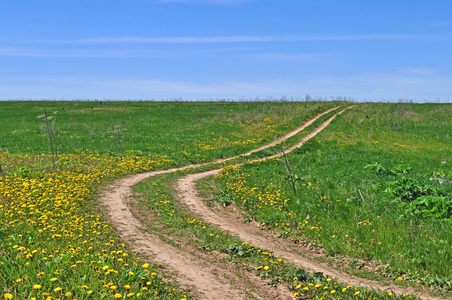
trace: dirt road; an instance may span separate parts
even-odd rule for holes
[[[100,198],[101,203],[105,206],[108,218],[119,233],[121,238],[137,249],[140,254],[164,265],[178,282],[184,286],[190,288],[199,299],[244,299],[248,298],[267,299],[291,299],[291,293],[283,289],[275,289],[267,286],[252,276],[245,276],[248,284],[255,285],[254,289],[247,289],[239,282],[233,283],[222,280],[221,278],[234,276],[233,271],[229,270],[219,270],[216,265],[188,252],[166,244],[157,236],[147,232],[143,225],[132,213],[128,205],[132,195],[132,187],[140,181],[153,176],[206,165],[206,163],[146,173],[130,176],[116,181],[105,189]],[[201,173],[191,174],[180,179],[177,184],[178,198],[187,204],[190,209],[204,221],[214,224],[220,228],[256,245],[273,251],[276,256],[283,258],[297,266],[313,272],[322,272],[327,275],[334,277],[339,281],[356,286],[364,286],[376,289],[391,291],[401,294],[406,293],[416,294],[424,299],[443,299],[424,294],[417,293],[410,289],[406,289],[396,286],[385,286],[380,283],[362,279],[345,274],[299,255],[296,250],[290,251],[293,245],[275,238],[268,234],[264,233],[256,226],[252,224],[241,224],[234,215],[223,216],[208,208],[197,194],[195,186],[195,181],[206,176],[213,175],[222,169],[218,169]],[[333,108],[318,115],[298,128],[272,143],[249,152],[242,156],[246,156],[256,152],[276,145],[301,131],[324,115],[339,108]],[[294,150],[313,137],[327,126],[337,116],[344,112],[348,107],[335,114],[323,123],[307,136],[298,144],[286,150],[286,153]],[[237,158],[237,156],[216,161],[223,162]],[[281,156],[276,154],[271,157]]]

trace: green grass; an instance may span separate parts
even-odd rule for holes
[[[114,156],[120,156],[115,130],[119,129],[122,152],[140,156],[153,155],[159,156],[164,155],[179,165],[208,161],[245,152],[274,139],[299,125],[308,116],[313,116],[322,111],[341,104],[337,102],[317,102],[301,103],[279,102],[250,103],[242,102],[118,102],[60,102],[0,102],[0,117],[2,128],[0,135],[0,147],[12,153],[51,154],[43,119],[37,117],[44,114],[44,107],[49,116],[53,116],[58,153],[91,153]]]
[[[394,280],[398,278],[413,285],[422,284],[445,290],[452,290],[452,275],[449,267],[452,263],[451,208],[446,204],[451,201],[452,185],[446,181],[441,185],[439,179],[452,178],[452,162],[446,159],[451,158],[452,132],[452,105],[380,104],[362,104],[348,111],[312,140],[289,156],[296,182],[297,192],[293,192],[291,185],[287,178],[287,172],[280,159],[257,163],[248,164],[238,168],[226,168],[221,175],[214,178],[215,186],[232,191],[236,203],[253,218],[270,228],[276,228],[295,241],[320,246],[330,255],[337,258],[346,257],[353,259],[348,267],[363,267],[352,263],[359,259],[387,266],[381,269],[381,274]],[[415,205],[417,196],[429,197],[437,202],[427,208],[421,205]],[[402,194],[413,190],[421,192],[411,199]]]
[[[119,240],[96,206],[95,197],[101,187],[115,178],[129,174],[213,160],[241,154],[269,142],[293,129],[320,112],[343,103],[323,102],[296,103],[282,102],[249,103],[173,102],[47,102],[0,102],[0,161],[3,172],[0,181],[0,295],[11,295],[16,299],[29,299],[45,297],[83,299],[111,299],[115,294],[146,299],[182,298],[184,294],[155,264],[147,266],[142,258]],[[343,114],[312,141],[288,156],[296,181],[297,193],[293,192],[284,166],[278,159],[236,167],[226,167],[222,175],[200,183],[213,187],[211,193],[233,194],[236,203],[253,218],[281,232],[283,236],[298,242],[322,246],[331,256],[352,258],[349,268],[360,265],[359,259],[390,265],[382,273],[396,281],[398,277],[409,283],[420,281],[429,286],[450,289],[451,276],[449,267],[451,260],[450,220],[446,213],[432,219],[426,212],[415,213],[411,206],[403,206],[400,186],[407,183],[403,176],[411,178],[416,189],[426,190],[436,203],[450,199],[451,184],[439,182],[451,177],[452,155],[450,151],[452,126],[451,105],[363,104]],[[173,175],[166,175],[141,184],[139,188],[147,190],[142,205],[153,212],[160,225],[153,228],[170,242],[171,237],[183,235],[187,242],[205,251],[219,251],[227,254],[228,259],[268,280],[270,284],[284,283],[301,297],[322,297],[316,286],[342,292],[348,299],[356,292],[323,277],[308,275],[259,249],[219,231],[191,216],[175,202],[171,184],[178,177],[193,169]],[[51,160],[49,140],[41,117],[45,109],[53,117],[58,158],[54,167]],[[405,170],[398,165],[410,166],[410,173],[403,175],[390,171]],[[308,130],[286,142],[286,146],[295,144]],[[358,299],[380,295],[361,290]],[[255,156],[278,152],[279,146]],[[242,185],[233,185],[241,178]],[[328,296],[341,297],[339,292]]]
[[[157,264],[149,264],[119,239],[114,231],[103,218],[95,200],[96,195],[101,187],[116,178],[129,174],[211,160],[244,152],[254,148],[299,125],[305,119],[339,103],[199,103],[91,102],[0,102],[0,163],[3,171],[0,180],[0,293],[3,298],[24,299],[44,298],[79,299],[104,299],[121,298],[162,299],[183,298],[184,292],[162,272]],[[36,118],[44,113],[44,107],[50,116],[54,117],[51,121],[55,134],[58,157],[54,166],[50,154],[50,145],[43,118]],[[115,130],[119,128],[120,150]]]

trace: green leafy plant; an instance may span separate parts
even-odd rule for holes
[[[228,187],[227,187],[220,191],[219,191],[216,198],[219,203],[224,206],[228,206],[232,204],[234,200],[234,192]]]
[[[446,197],[440,196],[429,195],[419,197],[410,203],[402,202],[399,207],[403,210],[403,217],[411,217],[418,216],[424,218],[434,218],[439,219],[448,218],[452,217],[452,199]]]

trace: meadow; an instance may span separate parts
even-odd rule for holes
[[[300,103],[278,102],[251,103],[117,102],[46,102],[0,102],[0,166],[0,294],[6,299],[182,299],[190,296],[177,286],[161,269],[158,263],[147,262],[132,249],[118,239],[95,200],[101,188],[116,178],[124,175],[208,161],[240,154],[269,142],[322,111],[343,104],[338,102],[314,102]]]
[[[218,176],[204,180],[198,185],[212,201],[223,202],[225,198],[247,212],[247,219],[257,221],[268,229],[277,232],[281,237],[312,250],[323,253],[322,259],[348,272],[373,279],[390,281],[413,286],[422,286],[451,295],[452,287],[452,238],[450,234],[452,227],[452,106],[436,104],[374,104],[360,104],[344,114],[339,121],[335,121],[317,136],[297,150],[287,155],[290,170],[281,158],[243,165],[226,167]]]

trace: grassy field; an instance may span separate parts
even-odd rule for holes
[[[402,284],[417,286],[422,285],[444,291],[452,291],[452,237],[450,233],[452,228],[452,105],[424,104],[362,104],[346,112],[340,120],[335,121],[315,138],[293,153],[288,154],[288,161],[291,167],[291,174],[279,158],[263,162],[246,164],[240,167],[226,167],[217,177],[204,180],[198,186],[205,190],[209,188],[213,198],[220,201],[225,195],[248,214],[248,218],[256,220],[270,229],[277,230],[281,237],[323,251],[334,264],[351,272],[373,278],[386,278]],[[294,177],[294,186],[289,176]]]
[[[0,294],[6,299],[180,299],[185,298],[184,292],[162,273],[158,264],[149,264],[118,239],[102,215],[95,201],[96,194],[103,185],[123,175],[211,160],[240,154],[271,141],[320,112],[341,104],[336,102],[284,103],[169,103],[147,102],[0,102],[0,161],[1,167],[0,194]]]

